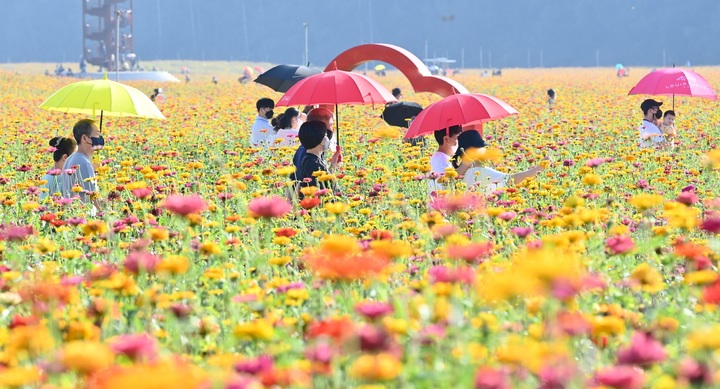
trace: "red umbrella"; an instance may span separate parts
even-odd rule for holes
[[[413,121],[405,135],[406,139],[413,138],[432,133],[437,130],[456,125],[464,125],[472,123],[481,123],[518,114],[518,111],[503,101],[492,96],[481,94],[455,94],[447,97],[426,107]]]
[[[290,106],[323,104],[336,106],[336,117],[338,116],[337,107],[340,104],[383,104],[397,101],[390,91],[376,81],[366,76],[360,74],[338,70],[334,66],[333,70],[310,76],[296,83],[279,100],[275,106]],[[336,125],[339,131],[338,119]]]
[[[674,107],[674,95],[708,98],[712,100],[717,100],[717,95],[707,81],[701,76],[693,71],[677,68],[666,68],[657,70],[650,73],[641,79],[636,86],[631,89],[629,95],[641,94],[650,95],[673,95],[673,109]]]

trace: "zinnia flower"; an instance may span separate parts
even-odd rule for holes
[[[284,198],[276,196],[270,196],[266,197],[259,197],[251,201],[248,205],[248,210],[254,217],[273,218],[278,218],[282,217],[291,211],[292,207],[290,203]]]
[[[181,195],[171,195],[162,203],[162,207],[170,212],[178,215],[185,216],[192,214],[198,214],[207,208],[207,204],[200,196],[196,195],[185,196]]]
[[[135,361],[145,358],[152,359],[157,355],[157,344],[155,339],[146,334],[129,334],[117,336],[111,344],[111,347],[115,353],[125,355]]]
[[[641,389],[644,384],[645,378],[642,370],[638,368],[629,366],[614,366],[598,371],[595,378],[600,384],[617,389]]]
[[[355,307],[355,311],[362,315],[371,320],[375,320],[381,317],[391,313],[395,310],[392,305],[388,303],[382,302],[366,301],[358,303]]]
[[[634,250],[635,244],[629,236],[619,236],[615,237],[612,237],[606,240],[606,245],[611,255],[618,255],[628,253]]]
[[[665,360],[667,354],[663,346],[660,342],[653,338],[651,334],[640,332],[635,332],[632,337],[630,345],[619,350],[617,356],[619,364],[630,365],[647,365]]]

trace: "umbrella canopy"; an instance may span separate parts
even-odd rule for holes
[[[382,114],[382,117],[388,125],[407,128],[409,127],[409,120],[418,115],[423,109],[419,104],[412,102],[399,102],[387,105]]]
[[[413,121],[404,138],[412,138],[432,133],[437,130],[456,125],[463,125],[475,122],[485,122],[498,119],[517,114],[517,110],[501,100],[491,96],[482,94],[456,94],[447,97],[426,107]]]
[[[717,95],[710,85],[703,77],[691,70],[676,68],[666,68],[654,71],[642,78],[635,87],[630,90],[629,95],[641,94],[648,95],[670,95],[689,96],[707,98],[713,100],[717,100]]]
[[[346,104],[381,104],[397,101],[390,91],[373,79],[360,74],[335,69],[308,77],[298,82],[285,93],[275,105],[280,106],[289,106],[323,104],[331,105]]]
[[[142,92],[130,86],[109,80],[106,74],[104,79],[75,82],[64,87],[57,91],[41,104],[39,108],[70,113],[76,113],[95,116],[98,111],[101,116],[101,125],[103,115],[125,117],[136,117],[160,119],[165,119],[164,115],[160,112],[156,105]]]
[[[261,74],[255,80],[255,82],[269,87],[275,91],[280,92],[286,92],[294,85],[301,80],[313,75],[321,73],[319,69],[296,65],[278,65]]]
[[[254,74],[254,70],[251,67],[247,66],[244,69],[244,74],[249,77],[253,75]]]
[[[383,104],[397,101],[390,91],[373,79],[360,74],[338,70],[335,63],[332,70],[308,77],[298,82],[287,91],[277,102],[275,106],[290,106],[324,104],[336,106],[336,133],[339,143],[339,129],[338,104]]]
[[[256,71],[260,74],[264,73],[264,69],[263,68],[259,66],[255,66],[254,69]]]
[[[617,71],[618,70],[619,70],[623,68],[624,66],[621,64],[619,63],[615,65]]]
[[[384,64],[381,64],[377,65],[373,68],[377,71],[381,71],[386,69],[386,66]]]

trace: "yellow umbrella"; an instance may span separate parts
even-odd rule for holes
[[[377,71],[381,71],[386,69],[386,66],[383,64],[378,64],[380,65],[376,65],[374,69]]]
[[[104,79],[75,82],[64,87],[57,91],[41,104],[39,108],[70,113],[77,113],[95,116],[98,110],[100,114],[100,128],[102,128],[102,121],[103,115],[123,117],[134,117],[151,118],[165,120],[164,116],[153,102],[142,92],[130,86],[108,80],[106,73]]]

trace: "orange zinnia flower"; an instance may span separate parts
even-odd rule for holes
[[[323,279],[349,281],[363,279],[379,274],[389,265],[390,259],[373,251],[369,251],[346,255],[331,255],[324,251],[320,251],[305,256],[304,261],[312,272],[318,277]]]

